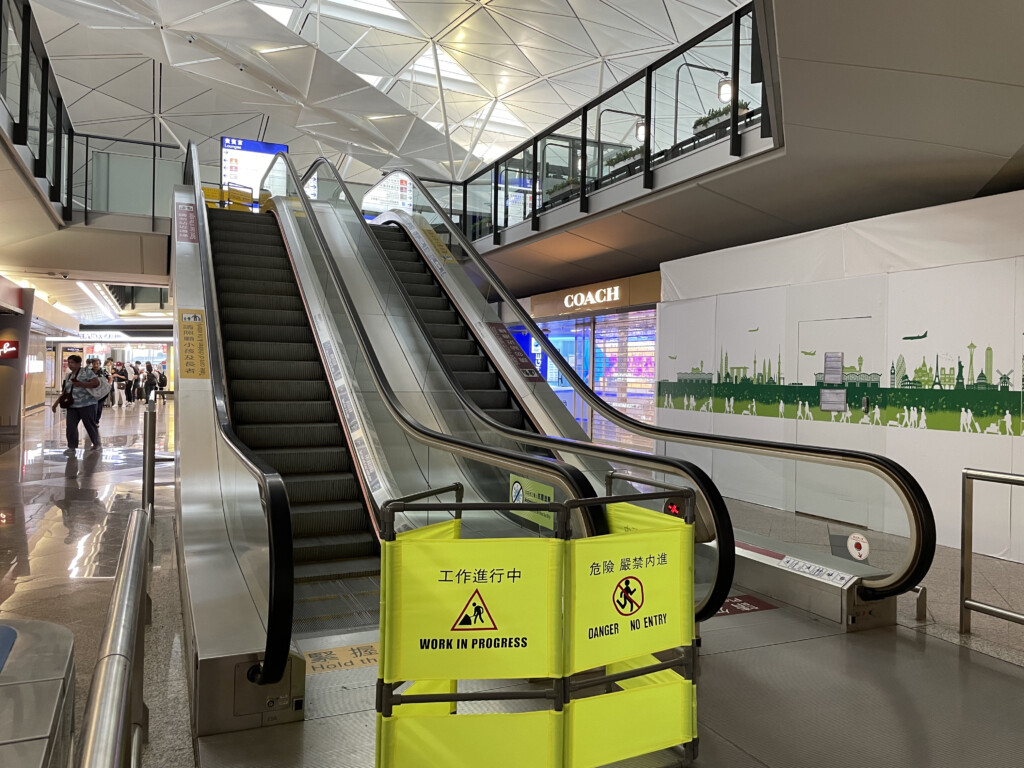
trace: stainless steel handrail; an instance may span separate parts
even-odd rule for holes
[[[114,581],[107,619],[89,692],[75,765],[79,768],[121,768],[129,765],[138,766],[133,757],[145,739],[148,726],[148,712],[142,698],[144,670],[144,630],[150,618],[150,605],[147,590],[152,564],[152,548],[150,537],[152,507],[135,509],[131,514]]]
[[[398,398],[386,376],[344,281],[329,245],[320,227],[299,175],[287,153],[278,153],[260,184],[262,191],[266,180],[277,161],[284,162],[291,182],[295,187],[297,199],[323,253],[349,322],[356,336],[357,345],[386,408],[402,430],[422,444],[507,470],[543,478],[559,487],[570,498],[589,498],[597,495],[585,475],[572,465],[555,459],[542,459],[529,454],[498,447],[480,445],[429,429],[415,420]]]
[[[933,561],[935,545],[935,525],[930,505],[919,483],[904,467],[889,458],[864,452],[680,431],[649,425],[626,416],[602,400],[576,373],[507,288],[459,228],[435,201],[432,208],[462,247],[465,256],[485,277],[501,299],[559,368],[574,390],[602,417],[627,430],[658,440],[725,449],[774,458],[790,459],[846,468],[855,467],[879,477],[895,491],[908,517],[910,544],[905,562],[890,575],[862,581],[857,590],[863,599],[881,599],[908,591],[924,577]],[[397,170],[384,176],[375,186],[385,183],[392,174],[404,173],[423,195],[434,200],[419,178],[412,172]]]
[[[972,598],[973,574],[973,536],[974,482],[977,481],[1024,487],[1024,475],[966,468],[962,472],[961,564],[959,610],[959,630],[961,634],[971,634],[971,612],[977,612],[1019,624],[1024,624],[1024,614],[977,601]]]
[[[642,453],[604,446],[560,436],[551,436],[510,427],[493,419],[470,398],[450,367],[412,302],[407,292],[398,290],[409,311],[409,316],[420,331],[437,364],[442,368],[454,392],[465,409],[490,429],[520,443],[627,464],[683,477],[699,490],[701,520],[709,516],[714,520],[715,535],[719,542],[719,568],[712,588],[696,608],[701,621],[714,615],[726,599],[734,574],[734,535],[725,503],[712,480],[703,470],[690,462],[670,457],[649,456]],[[318,158],[302,178],[303,187],[321,166],[325,166],[353,208],[369,241],[373,246],[382,265],[397,284],[398,278],[390,262],[355,203],[348,188],[337,169],[326,158]],[[508,390],[514,395],[514,388]]]
[[[207,325],[207,345],[210,362],[210,376],[219,431],[224,445],[228,447],[258,484],[268,526],[268,556],[269,594],[267,616],[267,637],[263,661],[249,669],[249,680],[260,685],[276,684],[284,675],[290,655],[294,572],[290,504],[283,479],[277,471],[257,457],[236,435],[231,425],[225,364],[220,334],[220,319],[212,260],[212,247],[199,170],[198,147],[190,141],[184,172],[184,184],[193,186],[197,217],[200,261],[203,265],[202,274],[204,304],[210,315]]]

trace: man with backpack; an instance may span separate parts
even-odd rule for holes
[[[135,361],[133,368],[135,374],[134,381],[135,388],[134,395],[134,400],[141,400],[144,396],[144,379],[143,372],[140,361]]]
[[[99,384],[93,389],[93,395],[96,399],[96,424],[99,425],[106,399],[111,391],[111,377],[102,366],[99,358],[91,358],[93,372],[99,380]]]
[[[158,372],[157,380],[158,390],[158,395],[162,402],[166,402],[166,389],[168,385],[168,380],[165,372],[162,367]]]

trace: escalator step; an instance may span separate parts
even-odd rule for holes
[[[279,229],[269,235],[260,231],[252,232],[244,232],[222,231],[218,225],[213,225],[211,229],[211,241],[216,252],[218,243],[230,243],[235,246],[245,244],[249,245],[266,246],[281,245],[282,239]]]
[[[374,576],[380,574],[380,557],[365,557],[332,562],[303,564],[295,566],[295,583],[304,583],[332,579],[343,579],[364,576]]]
[[[479,348],[475,340],[471,338],[435,338],[436,343],[441,352],[445,355],[465,355],[479,353]]]
[[[304,306],[300,296],[270,296],[247,293],[236,293],[221,291],[218,295],[218,304],[221,310],[221,318],[224,323],[223,313],[225,308],[230,308],[260,310],[262,312],[274,310],[297,311],[304,315]],[[256,324],[263,324],[262,319]],[[308,327],[308,318],[305,323]]]
[[[282,244],[272,245],[234,244],[228,241],[219,241],[213,249],[213,259],[215,264],[222,255],[242,255],[258,257],[288,258],[288,252]]]
[[[412,284],[403,286],[411,297],[442,297],[443,295],[441,288],[437,284],[421,285]]]
[[[468,332],[464,325],[453,323],[438,324],[430,323],[425,321],[424,324],[429,334],[436,340],[467,340]]]
[[[296,564],[312,563],[349,558],[369,557],[377,553],[378,542],[375,535],[367,531],[294,539],[294,560]]]
[[[486,411],[505,409],[510,408],[511,396],[504,388],[495,388],[497,389],[475,390],[466,390],[467,396],[482,409]]]
[[[453,309],[441,310],[425,309],[427,310],[418,310],[424,322],[429,325],[448,324],[462,327],[459,316]]]
[[[285,448],[311,446],[335,446],[345,444],[340,425],[336,422],[331,423],[307,424],[241,425],[236,428],[236,433],[245,445],[253,449]]]
[[[352,467],[348,449],[332,445],[331,447],[276,449],[266,449],[255,451],[256,455],[281,474],[350,472]]]
[[[488,360],[482,355],[477,354],[475,355],[451,355],[445,356],[445,359],[451,369],[456,372],[482,372],[490,370]]]
[[[413,274],[427,274],[427,268],[421,259],[413,262],[397,261],[392,263],[396,271],[402,274],[410,273]]]
[[[433,274],[427,272],[425,268],[422,272],[404,272],[399,270],[398,274],[401,281],[405,286],[414,285],[436,285],[435,279]]]
[[[231,381],[230,392],[232,399],[237,402],[258,400],[267,401],[286,401],[290,400],[301,401],[328,400],[331,396],[329,384],[322,377],[317,380],[294,380],[290,378],[282,380],[266,380],[262,378],[251,380],[236,378]]]
[[[257,233],[261,234],[268,233],[275,236],[280,236],[280,230],[278,224],[272,217],[265,217],[264,221],[258,216],[253,216],[246,220],[237,220],[233,219],[215,220],[213,227],[219,233],[231,232],[238,233]]]
[[[307,503],[321,503],[341,501],[357,501],[360,497],[360,487],[353,473],[339,473],[288,475],[283,478],[287,487],[289,500],[296,504]]]
[[[517,429],[523,429],[525,424],[524,414],[517,408],[509,408],[505,409],[487,409],[486,412],[489,417],[507,426]]]
[[[450,311],[451,306],[447,298],[443,297],[410,296],[411,300],[414,306],[419,310],[427,310]]]
[[[315,340],[312,330],[308,327],[298,326],[243,324],[224,324],[222,334],[223,340],[239,342],[243,341],[285,343],[303,343],[314,344]]]
[[[406,261],[419,261],[420,255],[410,240],[390,240],[380,241],[387,255],[391,258]]]
[[[309,327],[305,312],[297,310],[260,309],[250,308],[244,308],[222,305],[220,311],[220,317],[222,324],[271,325]]]
[[[242,401],[232,403],[231,410],[233,423],[237,426],[259,424],[294,423],[325,423],[338,416],[333,401]]]
[[[386,225],[371,225],[371,229],[376,237],[380,240],[408,240],[408,236],[403,230],[396,226]]]
[[[265,255],[259,256],[243,253],[221,252],[214,259],[215,267],[233,266],[256,270],[270,269],[275,270],[286,270],[291,271],[291,264],[285,252],[278,256]]]
[[[465,390],[493,389],[498,386],[498,377],[496,373],[491,371],[480,372],[468,371],[454,371],[455,375],[458,380]]]
[[[261,282],[286,283],[295,283],[295,276],[290,268],[282,269],[259,269],[249,266],[224,265],[217,262],[215,266],[215,273],[219,285],[222,281],[239,280],[248,280],[257,279]]]
[[[365,619],[352,623],[361,624],[376,624],[379,620],[380,592],[379,585],[375,584],[369,579],[364,579],[367,588],[358,594],[346,589],[325,595],[313,594],[307,597],[298,590],[302,587],[319,586],[310,584],[296,584],[293,612],[294,622],[300,622],[311,631],[317,627],[316,622],[357,615],[366,615]],[[347,579],[341,583],[346,586],[351,582],[357,582],[361,579]]]
[[[230,360],[247,360],[306,361],[320,361],[317,345],[311,342],[299,343],[290,343],[247,341],[225,341],[224,346],[225,353]]]
[[[282,282],[266,281],[258,279],[258,275],[253,275],[253,279],[226,279],[218,280],[218,291],[222,293],[245,293],[278,296],[283,295],[300,297],[299,289],[293,278],[289,283]]]
[[[361,502],[354,501],[323,504],[305,504],[291,503],[291,514],[293,537],[326,535],[328,531],[336,532],[347,532],[367,529],[366,512]]]
[[[274,361],[234,360],[229,359],[227,363],[227,373],[233,379],[260,379],[278,381],[285,381],[294,380],[301,382],[308,380],[323,380],[324,376],[323,368],[321,362],[303,361],[296,361],[290,362]]]

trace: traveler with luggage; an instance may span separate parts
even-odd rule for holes
[[[113,403],[112,407],[126,407],[126,394],[127,379],[124,364],[118,360],[112,372],[112,388]]]
[[[96,414],[96,399],[93,394],[100,385],[100,381],[92,368],[82,366],[82,357],[74,353],[67,358],[69,373],[65,379],[61,394],[51,407],[54,412],[60,407],[67,410],[66,425],[66,437],[68,446],[64,453],[67,457],[74,456],[79,444],[79,425],[84,423],[86,431],[92,443],[90,450],[101,450],[101,443]]]

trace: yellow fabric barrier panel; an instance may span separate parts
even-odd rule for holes
[[[384,718],[379,726],[380,738],[378,752],[379,765],[389,768],[458,768],[473,766],[484,768],[560,768],[562,749],[562,714],[550,711],[524,713],[473,715],[438,715],[423,717]]]
[[[694,635],[692,569],[693,525],[645,510],[645,514],[671,524],[660,530],[612,535],[576,540],[569,543],[569,575],[566,662],[568,672],[573,673],[691,643]]]
[[[632,533],[641,531],[662,530],[673,530],[686,521],[634,504],[622,502],[610,504],[606,506],[610,534]]]
[[[647,754],[690,741],[693,737],[691,709],[693,698],[691,682],[679,677],[675,683],[661,683],[570,702],[565,709],[566,725],[566,768],[594,768],[639,755]]]
[[[382,608],[384,639],[383,677],[386,683],[402,680],[502,679],[561,676],[561,589],[565,541],[550,539],[427,540],[421,535],[415,538],[404,535],[394,542],[384,542]]]

